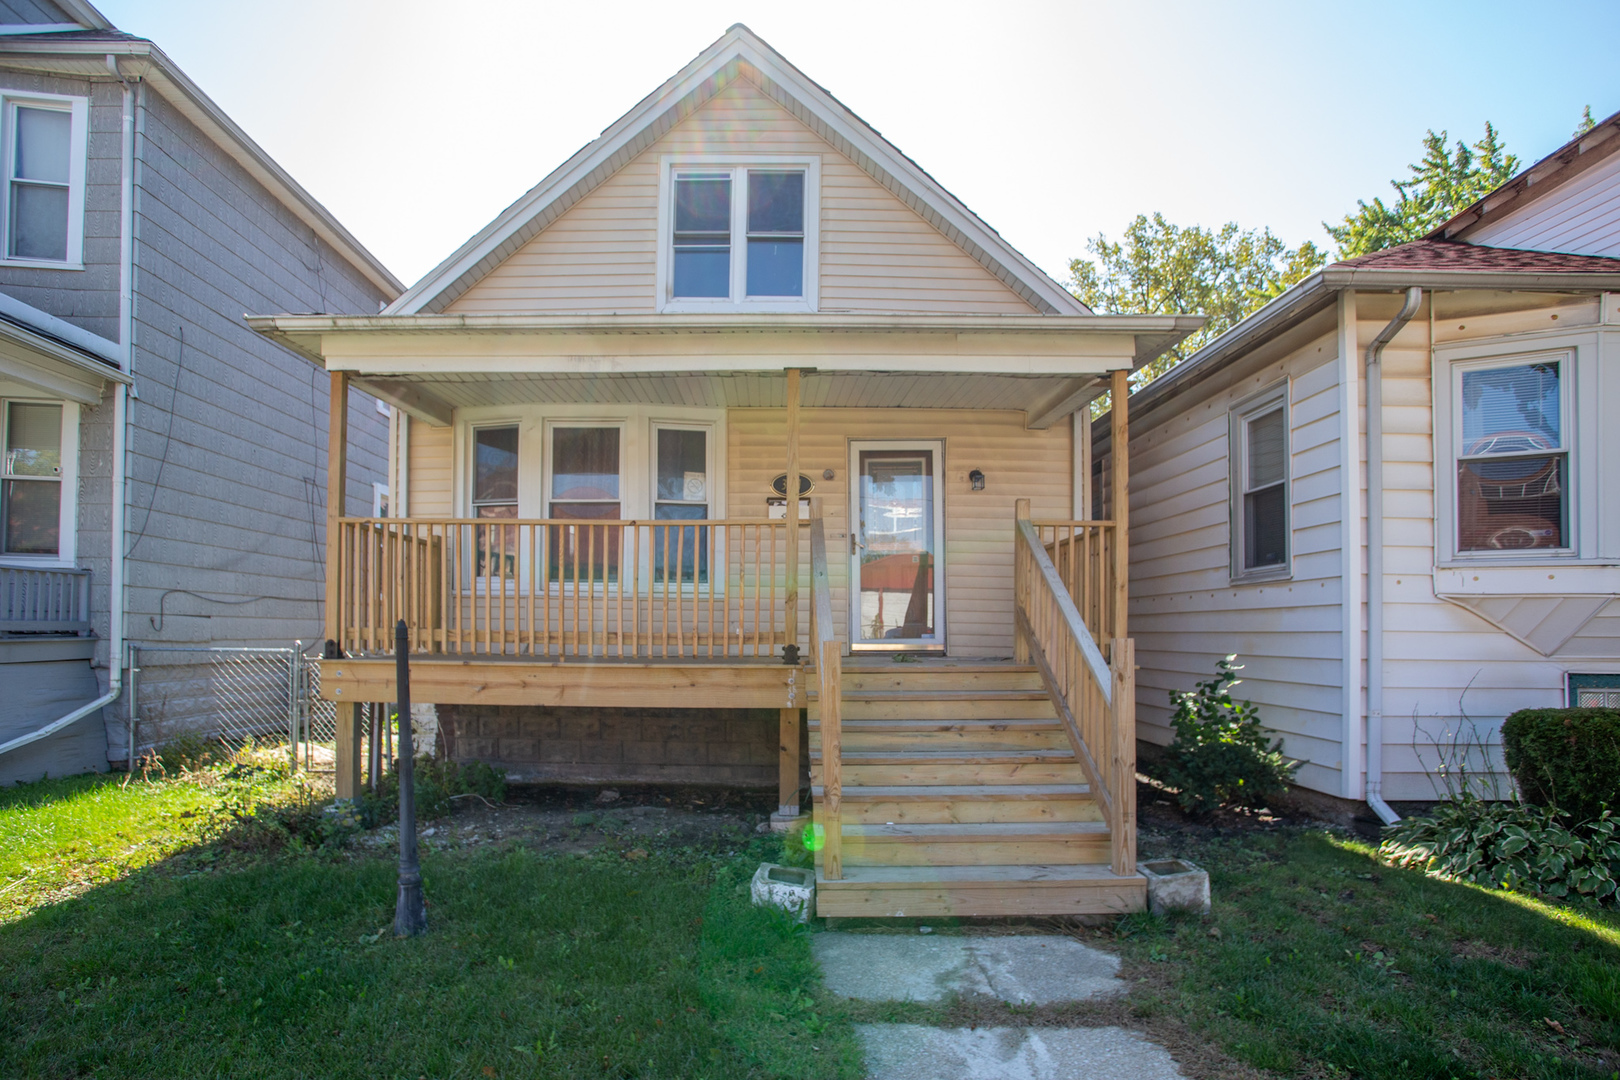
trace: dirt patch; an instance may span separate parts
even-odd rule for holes
[[[623,849],[630,858],[664,846],[721,849],[767,830],[772,795],[718,788],[574,788],[526,786],[510,788],[506,803],[493,804],[477,797],[458,799],[454,815],[421,824],[419,834],[421,846],[430,850],[451,850],[495,845],[551,852],[583,854],[606,847]],[[389,846],[397,841],[397,827],[389,826],[366,833],[357,843],[369,847]]]
[[[1474,959],[1490,961],[1518,969],[1528,970],[1538,958],[1538,954],[1530,950],[1509,946],[1501,946],[1473,940],[1460,940],[1453,943],[1451,947],[1452,956],[1462,959]]]

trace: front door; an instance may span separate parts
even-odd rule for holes
[[[945,630],[941,555],[943,528],[939,483],[944,445],[936,441],[914,443],[859,441],[851,443],[851,530],[851,648],[856,651],[945,650]]]

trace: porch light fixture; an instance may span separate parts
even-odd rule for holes
[[[982,470],[975,468],[967,475],[971,485],[971,490],[978,491],[984,490],[986,486],[986,480],[985,475]]]

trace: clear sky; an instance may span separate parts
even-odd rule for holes
[[[741,20],[908,154],[1055,278],[1099,231],[1115,236],[1138,213],[1161,211],[1176,224],[1268,226],[1286,241],[1327,241],[1320,225],[1389,190],[1430,127],[1474,140],[1490,119],[1526,165],[1564,143],[1588,103],[1598,119],[1620,109],[1620,1],[1539,3],[1093,2],[822,0],[802,5],[752,0],[594,3],[392,0],[96,0],[120,29],[151,38],[408,285],[737,22]]]

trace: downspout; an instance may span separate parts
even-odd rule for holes
[[[1409,287],[1401,310],[1375,337],[1365,350],[1367,430],[1367,704],[1365,801],[1386,826],[1401,820],[1382,796],[1383,699],[1384,693],[1384,554],[1383,539],[1384,505],[1382,388],[1381,361],[1384,348],[1414,316],[1422,302],[1423,290],[1418,287]]]
[[[128,386],[120,381],[114,387],[110,508],[109,617],[107,665],[109,672],[108,692],[35,731],[0,744],[0,755],[46,738],[116,701],[122,692],[124,653],[124,543],[126,468],[126,436]],[[110,72],[122,85],[122,180],[120,222],[120,344],[124,371],[132,371],[133,294],[132,289],[133,232],[134,89],[118,70],[116,57],[109,54],[105,59]],[[133,721],[130,725],[131,745],[128,767],[133,770]]]

